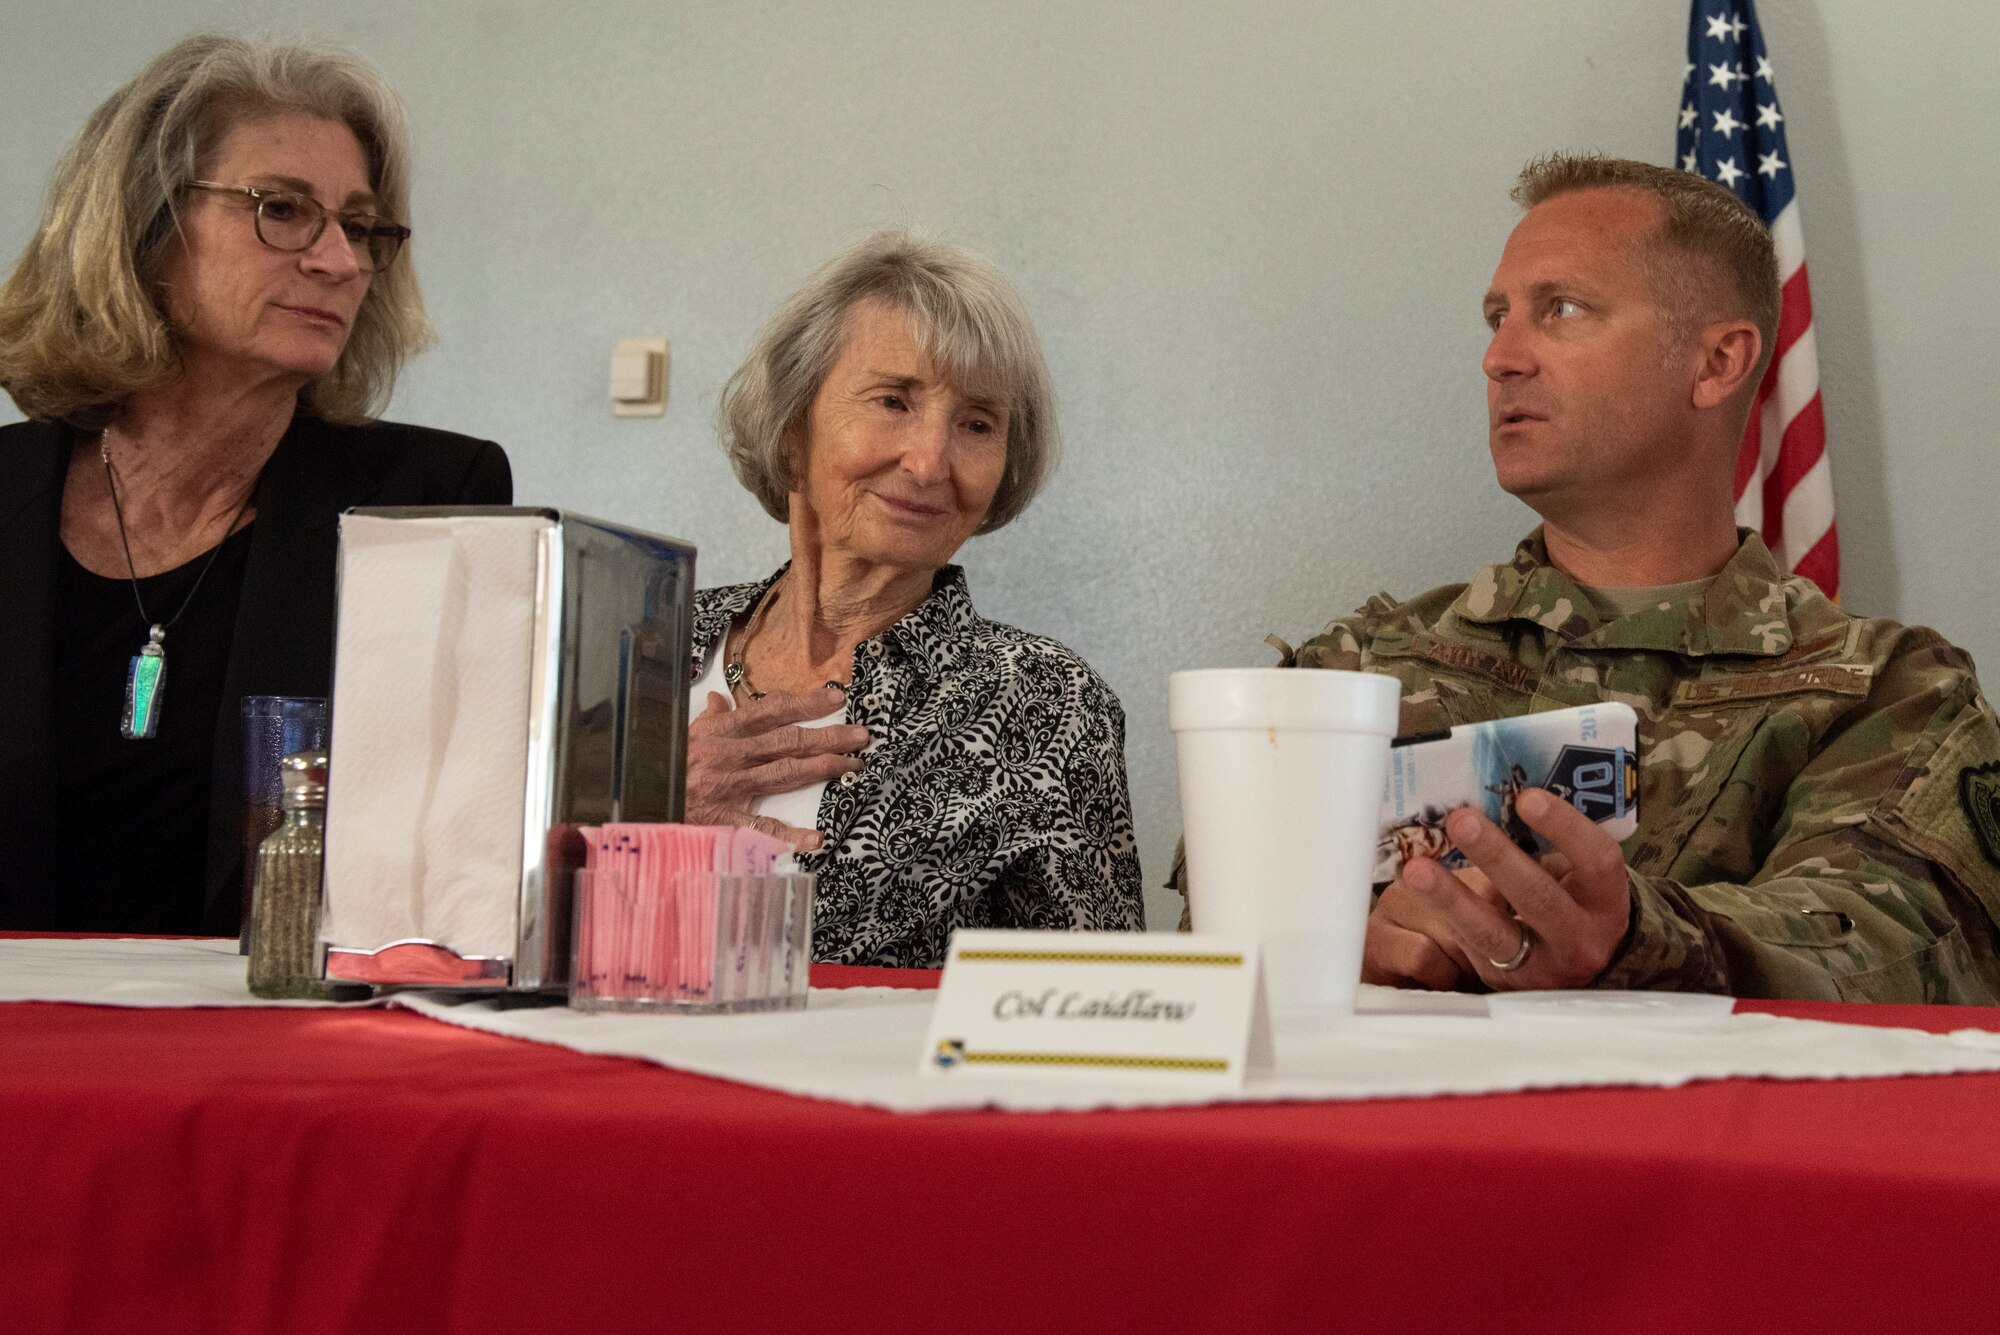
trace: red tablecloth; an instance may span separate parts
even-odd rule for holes
[[[2000,1316],[2000,1075],[1836,1082],[1725,1081],[1666,1091],[1600,1090],[1468,1098],[1086,1114],[902,1116],[808,1101],[652,1067],[470,1032],[405,1013],[259,1010],[151,1011],[32,1004],[0,1006],[0,1331],[311,1332],[1356,1330],[1563,1331],[1995,1330]],[[1786,1004],[1782,1013],[1939,1029],[2000,1026],[2000,1011]]]

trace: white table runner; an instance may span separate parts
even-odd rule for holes
[[[1181,1092],[1149,1086],[956,1076],[941,1080],[917,1075],[934,993],[883,988],[815,990],[805,1011],[739,1016],[591,1016],[562,1007],[499,1009],[490,1003],[402,993],[391,1003],[460,1026],[598,1054],[623,1056],[799,1095],[905,1112],[987,1108],[1026,1110],[1163,1107],[1207,1103],[1414,1097],[1616,1085],[1664,1087],[1734,1076],[1811,1079],[2000,1071],[2000,1034],[1965,1029],[1949,1035],[1755,1015],[1702,1019],[1489,1019],[1483,998],[1364,989],[1363,1014],[1336,1021],[1314,1014],[1277,1012],[1273,1017],[1279,1069],[1239,1093]],[[243,963],[230,941],[0,941],[0,1001],[41,1000],[129,1006],[310,1005],[263,1002],[243,990]]]
[[[0,939],[0,1002],[45,1001],[132,1007],[283,1006],[374,1005],[378,1002],[336,1003],[306,1000],[272,1002],[247,991],[247,963],[234,940],[133,939]]]
[[[1424,1013],[1398,1005],[1405,998],[1368,995],[1371,1012],[1336,1021],[1309,1013],[1274,1013],[1277,1074],[1252,1078],[1241,1092],[1187,1091],[1103,1082],[920,1076],[916,1069],[927,1035],[932,998],[928,993],[870,988],[814,992],[806,1011],[765,1015],[701,1017],[591,1016],[561,1008],[500,1011],[483,1002],[453,1004],[432,998],[403,998],[397,1003],[466,1027],[603,1054],[636,1057],[667,1066],[811,1097],[904,1112],[989,1108],[1036,1111],[1183,1106],[1209,1103],[1364,1099],[1619,1085],[1666,1087],[1725,1077],[1842,1078],[2000,1070],[2000,1035],[1970,1030],[1949,1035],[1755,1015],[1734,1015],[1698,1022],[1490,1019],[1482,1013]]]

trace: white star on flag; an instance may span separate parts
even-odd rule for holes
[[[1726,90],[1730,87],[1735,75],[1726,63],[1724,64],[1712,64],[1708,66],[1710,73],[1708,83]]]
[[[1734,130],[1744,127],[1744,123],[1736,119],[1730,110],[1726,109],[1714,113],[1714,129],[1723,135],[1726,139],[1731,138]]]
[[[1681,158],[1682,170],[1692,173],[1698,172],[1697,153],[1691,149]]]
[[[1757,125],[1764,128],[1775,129],[1779,123],[1784,119],[1776,104],[1765,104],[1759,103],[1756,118]]]
[[[1733,17],[1730,27],[1734,38],[1740,42],[1743,33],[1748,25],[1739,17]]]
[[[1778,152],[1773,151],[1758,155],[1758,173],[1775,179],[1779,171],[1789,165],[1782,161]]]
[[[1759,56],[1756,62],[1756,77],[1762,79],[1768,83],[1772,83],[1774,78],[1772,65],[1767,57]]]
[[[1720,161],[1716,168],[1716,179],[1725,185],[1733,188],[1736,180],[1746,174],[1737,166],[1735,158],[1731,157]]]
[[[1683,106],[1680,111],[1680,128],[1686,128],[1695,124],[1698,114],[1694,106]]]
[[[1711,39],[1720,40],[1728,40],[1731,34],[1731,24],[1728,16],[1724,14],[1709,17],[1706,21],[1708,25],[1706,36]]]
[[[1683,80],[1684,84],[1690,80],[1697,67],[1694,63],[1690,62],[1684,64]]]

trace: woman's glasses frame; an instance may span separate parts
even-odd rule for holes
[[[330,210],[309,196],[292,191],[229,184],[191,179],[187,188],[246,196],[253,204],[253,228],[262,245],[291,254],[308,250],[319,241],[329,217],[336,217],[361,269],[371,273],[381,273],[391,265],[412,233],[411,229],[367,213],[347,213]]]

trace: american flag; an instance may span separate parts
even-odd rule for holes
[[[1693,0],[1676,146],[1680,168],[1726,185],[1760,214],[1774,238],[1783,295],[1776,350],[1760,388],[1740,451],[1735,478],[1737,523],[1759,531],[1782,564],[1817,583],[1829,597],[1838,597],[1838,550],[1808,279],[1794,176],[1770,60],[1750,0]]]

